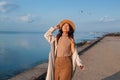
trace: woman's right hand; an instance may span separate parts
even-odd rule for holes
[[[60,29],[60,25],[59,24],[54,27],[56,29]]]

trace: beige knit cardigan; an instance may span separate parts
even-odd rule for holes
[[[48,30],[44,35],[45,39],[50,43],[51,48],[49,54],[48,67],[47,71],[46,80],[54,80],[54,62],[56,54],[57,46],[57,41],[56,37],[52,34],[56,29],[53,27],[52,27],[49,29]],[[82,65],[82,62],[80,58],[79,57],[77,50],[76,46],[75,49],[75,50],[72,56],[72,62],[73,70],[72,77],[76,68],[76,66],[78,66]]]

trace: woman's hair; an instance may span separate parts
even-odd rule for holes
[[[68,23],[69,27],[68,37],[74,39],[74,30],[70,24],[69,25]],[[57,44],[60,37],[61,37],[63,32],[62,29],[62,28],[64,24],[63,24],[61,28],[60,28],[58,33],[56,37],[57,37]]]

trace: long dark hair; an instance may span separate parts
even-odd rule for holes
[[[73,39],[74,41],[74,30],[70,24],[69,25],[68,23],[69,27],[68,37]],[[57,37],[57,44],[60,37],[61,37],[63,32],[62,29],[62,28],[64,24],[63,24],[61,28],[60,28],[58,33],[56,37]]]

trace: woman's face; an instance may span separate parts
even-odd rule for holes
[[[70,24],[66,23],[62,26],[62,31],[65,32],[69,32],[69,25]]]

